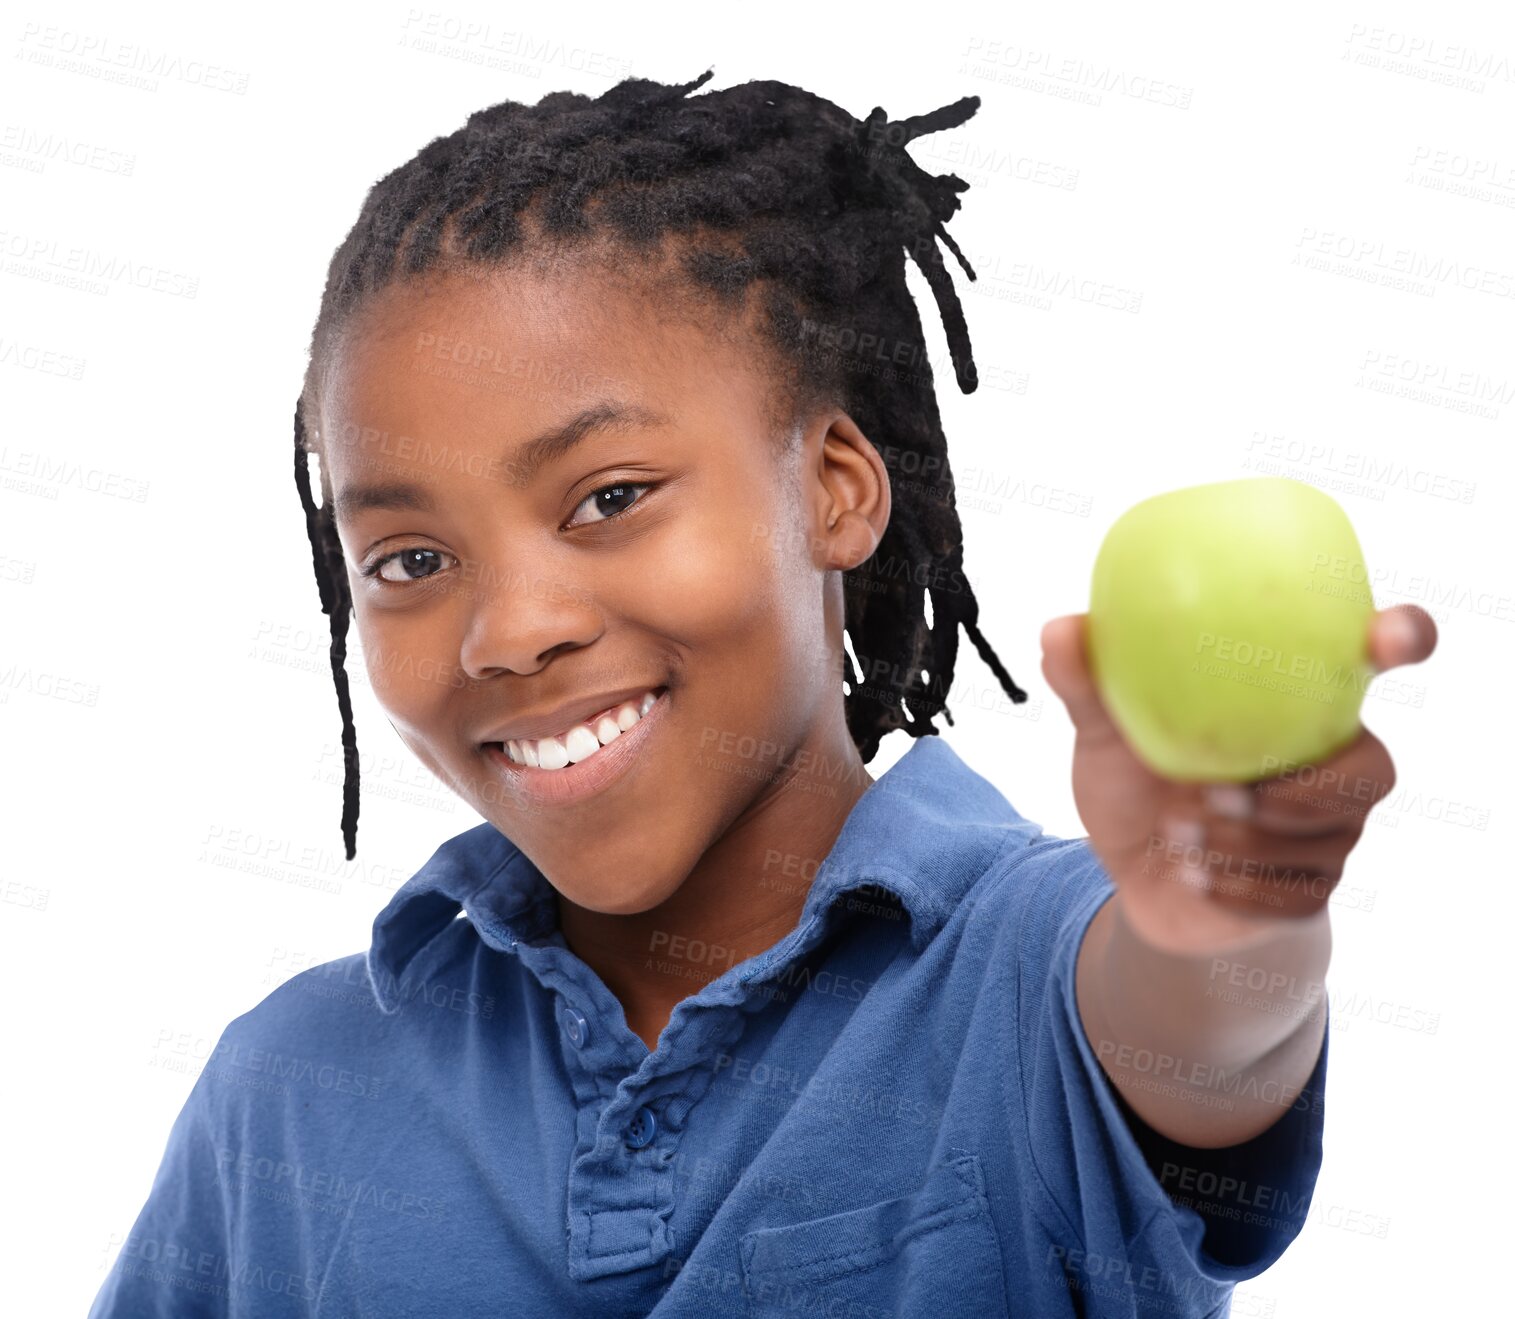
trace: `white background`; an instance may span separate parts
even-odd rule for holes
[[[1237,1292],[1235,1315],[1482,1313],[1505,1294],[1486,1269],[1506,1254],[1507,977],[1511,592],[1512,313],[1515,309],[1515,25],[1506,6],[1357,4],[1251,8],[921,6],[499,6],[439,0],[447,6],[21,5],[5,17],[0,298],[0,730],[6,819],[0,957],[5,977],[7,1313],[83,1314],[147,1193],[172,1121],[221,1028],[301,967],[366,948],[373,916],[440,842],[478,821],[412,761],[374,702],[356,650],[350,658],[364,784],[358,861],[341,854],[339,724],[310,554],[291,474],[291,416],[329,259],[373,181],[482,106],[565,88],[598,95],[626,72],[679,83],[714,65],[714,88],[762,77],[799,83],[864,117],[878,103],[897,119],[977,93],[978,116],[912,147],[918,163],[972,184],[950,229],[981,279],[955,273],[984,385],[968,398],[954,388],[934,302],[910,268],[932,349],[985,633],[1033,700],[1010,708],[964,635],[947,741],[1053,835],[1082,835],[1068,784],[1072,729],[1039,673],[1041,623],[1082,608],[1103,531],[1132,502],[1166,489],[1250,475],[1292,474],[1332,492],[1357,526],[1379,606],[1412,599],[1432,610],[1442,632],[1432,660],[1375,681],[1363,717],[1395,755],[1400,786],[1364,832],[1334,907],[1333,1028],[1325,1160],[1309,1225],[1278,1265]],[[160,271],[178,294],[105,278],[94,291],[62,285],[75,260]],[[877,778],[908,746],[896,733],[870,768]],[[112,64],[130,46],[158,73]]]

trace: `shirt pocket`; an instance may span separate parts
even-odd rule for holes
[[[739,1241],[750,1319],[793,1319],[801,1315],[845,1315],[852,1319],[873,1319],[925,1315],[946,1319],[962,1314],[984,1319],[1009,1315],[1000,1244],[991,1218],[978,1156],[962,1154],[937,1166],[915,1192],[851,1210],[788,1225],[749,1231]]]

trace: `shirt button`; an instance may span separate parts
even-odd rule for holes
[[[633,1149],[643,1148],[653,1140],[657,1126],[654,1114],[647,1106],[641,1106],[623,1132],[626,1145]]]
[[[567,1006],[562,1012],[562,1028],[569,1041],[578,1048],[583,1048],[587,1041],[589,1025],[586,1017],[576,1009]]]

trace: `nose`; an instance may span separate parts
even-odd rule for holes
[[[525,674],[539,671],[554,654],[589,644],[602,632],[601,616],[588,592],[573,584],[524,569],[490,584],[477,584],[473,597],[473,604],[461,647],[459,664],[469,677],[478,681],[506,672]]]

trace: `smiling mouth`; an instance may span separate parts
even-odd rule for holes
[[[503,778],[517,802],[533,807],[558,807],[574,805],[603,791],[626,775],[641,758],[646,741],[662,725],[669,703],[667,687],[662,685],[568,730],[565,738],[512,740],[480,744],[485,756]],[[578,756],[557,768],[551,766],[571,755]],[[536,754],[538,763],[533,766],[526,757]],[[629,726],[622,730],[619,725],[624,717]],[[545,747],[547,765],[541,763]],[[548,743],[557,744],[556,753]]]
[[[637,726],[655,707],[667,690],[667,686],[658,686],[577,723],[556,735],[543,738],[523,738],[482,744],[503,754],[514,766],[552,772],[557,772],[590,759]]]

